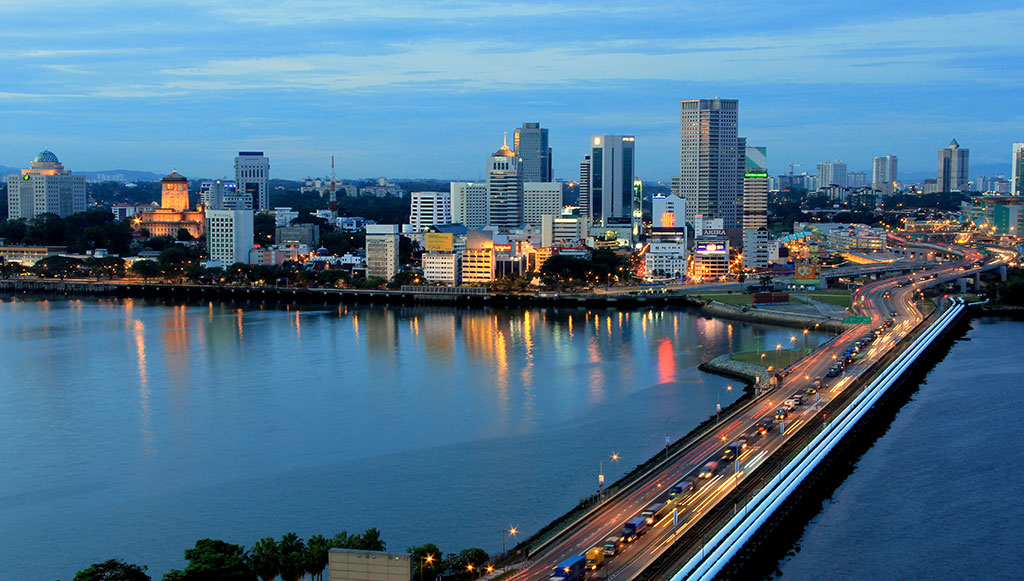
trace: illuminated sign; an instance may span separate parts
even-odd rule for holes
[[[820,284],[820,279],[821,267],[817,265],[803,264],[797,264],[794,269],[795,281],[798,284],[816,285]]]
[[[494,244],[493,247],[494,252],[499,253],[513,253],[513,244]]]
[[[696,243],[695,252],[701,254],[728,254],[728,247],[725,242],[713,241],[702,241]]]
[[[454,250],[454,235],[450,233],[425,233],[424,239],[426,251],[450,252]]]
[[[727,232],[723,229],[709,229],[705,228],[703,231],[703,235],[707,237],[723,237],[723,238],[727,236]]]
[[[674,212],[665,212],[661,214],[661,227],[674,227],[675,223],[674,218]]]

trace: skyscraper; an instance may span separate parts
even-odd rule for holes
[[[738,100],[716,99],[681,100],[680,172],[677,191],[686,201],[686,221],[693,225],[695,215],[700,214],[707,218],[722,218],[725,228],[740,228],[741,216],[739,205],[742,189],[744,158],[739,148],[738,125]]]
[[[252,201],[248,209],[256,211],[269,211],[269,172],[270,166],[268,157],[264,156],[263,152],[253,151],[240,151],[235,160],[235,179],[238,195]]]
[[[847,185],[847,164],[841,160],[821,162],[817,164],[818,174],[818,186],[820,190],[829,187],[827,186],[836,185],[845,188]]]
[[[609,219],[618,218],[624,219],[628,224],[631,219],[633,204],[633,187],[635,164],[635,140],[634,136],[610,135],[591,137],[589,197],[588,208],[592,225],[608,225]]]
[[[523,222],[541,228],[544,215],[559,217],[561,212],[562,202],[563,184],[558,182],[525,182],[523,186]]]
[[[516,128],[514,132],[514,151],[522,160],[522,182],[549,182],[553,180],[551,149],[548,144],[548,129],[540,127],[540,123],[523,123],[522,128]]]
[[[884,195],[892,195],[895,190],[895,184],[898,180],[897,173],[897,157],[893,155],[887,155],[880,157],[874,157],[872,161],[872,189],[879,191]]]
[[[466,182],[450,182],[452,223],[462,224],[470,229],[478,229],[487,226],[488,210],[488,192],[486,183]]]
[[[1024,195],[1024,142],[1014,142],[1012,148],[1011,194],[1019,196]]]
[[[63,217],[86,210],[86,188],[84,176],[74,175],[61,164],[56,155],[47,150],[42,150],[30,164],[30,168],[21,170],[21,174],[12,174],[7,176],[8,207],[8,219],[31,218],[46,213],[56,214]]]
[[[743,182],[743,209],[742,228],[746,230],[767,227],[768,191],[768,175],[766,157],[766,147],[745,147],[745,170]]]
[[[938,192],[966,191],[969,186],[968,169],[969,163],[969,149],[961,149],[957,141],[953,139],[948,147],[938,150],[938,161],[936,187]]]
[[[505,143],[497,151],[488,158],[487,165],[488,224],[498,227],[500,231],[508,231],[521,225],[523,221],[523,205],[521,172],[522,160]]]
[[[580,170],[578,194],[578,205],[580,209],[580,214],[589,220],[590,214],[590,200],[591,156],[586,154],[579,164]]]

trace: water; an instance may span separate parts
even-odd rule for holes
[[[697,371],[697,364],[718,354],[789,342],[792,330],[725,322],[674,311],[464,310],[445,308],[339,308],[327,310],[243,310],[231,305],[167,306],[140,301],[0,301],[0,578],[69,579],[79,568],[114,557],[148,565],[156,576],[184,564],[182,552],[200,538],[210,537],[250,546],[257,538],[295,531],[302,537],[379,527],[391,550],[431,541],[450,553],[471,546],[500,551],[502,530],[513,524],[528,535],[596,490],[600,462],[610,482],[662,448],[666,431],[676,439],[741,393],[725,387],[736,382]],[[828,337],[811,333],[812,345]]]
[[[798,553],[779,564],[785,579],[1020,579],[1024,564],[1021,548],[1024,537],[1024,476],[1020,440],[1024,392],[1020,387],[1024,372],[1019,341],[1024,334],[1024,322],[995,319],[974,320],[966,341],[958,342],[899,413],[889,429],[861,459],[851,476],[840,486],[822,512],[811,522],[797,546]]]

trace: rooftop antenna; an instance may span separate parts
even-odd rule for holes
[[[337,210],[336,188],[335,169],[335,156],[331,155],[331,180],[330,184],[329,207],[330,211],[336,214]]]

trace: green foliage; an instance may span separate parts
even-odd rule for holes
[[[184,570],[173,570],[163,577],[163,581],[255,581],[257,577],[250,567],[245,563],[243,547],[218,540],[206,538],[197,541],[194,548],[185,550],[185,559],[189,562]]]
[[[1015,306],[1024,306],[1024,272],[1017,270],[1010,273],[1007,278],[1006,282],[997,282],[990,285],[989,297],[992,302],[996,304]]]
[[[161,276],[163,273],[163,267],[157,262],[149,260],[140,260],[134,262],[130,268],[131,272],[137,276],[142,277],[146,283],[151,279]]]
[[[365,232],[357,233],[335,233],[327,234],[321,237],[320,245],[331,253],[339,256],[365,248]]]
[[[524,292],[532,289],[530,276],[509,275],[495,280],[487,284],[490,289],[501,292]]]
[[[146,573],[147,567],[128,563],[119,559],[111,559],[105,562],[93,564],[88,568],[78,571],[74,577],[74,581],[150,581],[151,577]]]
[[[323,571],[327,567],[329,560],[330,541],[321,535],[317,534],[309,538],[306,547],[306,555],[305,572],[309,574],[312,579],[316,578],[322,580]]]
[[[304,573],[306,561],[305,554],[305,545],[302,539],[298,537],[296,533],[291,532],[285,534],[278,543],[279,555],[279,573],[284,581],[298,581]]]
[[[280,551],[277,542],[271,537],[265,537],[255,542],[246,555],[246,562],[256,575],[263,581],[272,581],[280,573]]]
[[[273,243],[275,238],[276,219],[272,214],[260,212],[255,214],[253,218],[254,234],[254,243],[264,245]]]
[[[413,556],[413,579],[433,579],[437,575],[444,572],[445,566],[442,552],[434,543],[427,543],[422,545],[409,547],[405,550]]]
[[[81,274],[88,274],[84,262],[78,259],[61,256],[51,256],[36,262],[32,270],[41,277],[56,278],[63,279]]]

